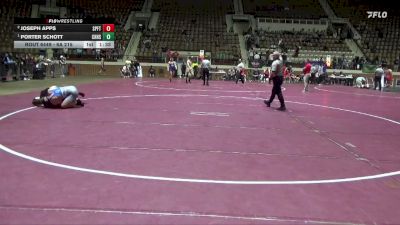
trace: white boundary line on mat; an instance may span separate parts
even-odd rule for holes
[[[0,149],[3,151],[13,155],[27,160],[45,165],[71,170],[96,174],[138,179],[175,182],[201,183],[214,184],[239,185],[287,185],[310,184],[322,184],[339,183],[361,181],[396,176],[400,175],[400,171],[397,171],[379,174],[367,176],[334,179],[314,180],[304,180],[270,181],[266,180],[262,181],[242,180],[223,180],[201,179],[196,179],[172,177],[150,176],[115,172],[103,170],[99,170],[74,166],[48,161],[24,154],[9,148],[1,144],[0,145]],[[195,95],[134,95],[130,96],[122,96],[91,98],[94,100],[119,98],[124,97],[184,97],[195,96],[221,98],[239,98],[256,100],[260,100],[261,98],[242,97],[230,96]],[[321,105],[291,101],[286,101],[291,103],[326,108],[358,114],[382,120],[400,125],[400,122],[395,121],[387,118],[357,111]],[[0,121],[18,113],[24,112],[36,108],[35,106],[15,111],[0,117]]]

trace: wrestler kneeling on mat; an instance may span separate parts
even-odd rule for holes
[[[85,93],[79,92],[75,86],[66,86],[62,87],[54,86],[45,89],[40,92],[40,96],[33,99],[32,104],[36,106],[42,106],[46,108],[68,108],[83,107],[84,103],[77,97],[81,96],[84,97]]]

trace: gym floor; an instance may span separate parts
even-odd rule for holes
[[[302,93],[302,84],[283,84],[287,110],[283,112],[274,109],[280,106],[277,98],[269,109],[262,101],[269,96],[272,86],[265,83],[236,84],[229,81],[211,81],[209,86],[203,86],[201,81],[194,79],[190,85],[181,80],[175,80],[171,83],[165,79],[116,79],[104,77],[99,79],[70,78],[40,81],[21,81],[19,89],[7,83],[0,84],[2,89],[0,116],[0,224],[240,224],[400,224],[400,188],[400,137],[400,92],[381,92],[338,85],[322,86],[311,86],[309,93]],[[65,110],[37,108],[30,105],[32,98],[38,95],[39,89],[55,84],[59,85],[74,84],[85,94],[85,107]]]

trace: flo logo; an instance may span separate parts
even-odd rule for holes
[[[367,11],[368,17],[369,18],[387,18],[387,12],[385,11]]]

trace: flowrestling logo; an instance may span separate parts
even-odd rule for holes
[[[388,14],[387,15],[387,11],[367,11],[368,17],[369,18],[387,18]]]

